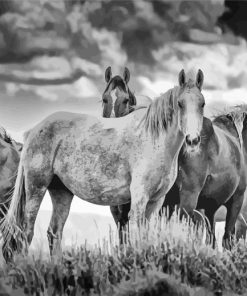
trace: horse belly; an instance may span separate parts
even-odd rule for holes
[[[114,159],[110,162],[105,158],[98,155],[84,155],[81,152],[80,156],[70,156],[74,159],[69,159],[65,162],[56,162],[55,168],[55,172],[64,184],[65,186],[69,188],[72,193],[82,199],[95,204],[104,205],[116,205],[128,203],[130,200],[130,192],[129,188],[131,179],[130,178],[130,174],[125,164],[121,161]]]
[[[232,195],[235,191],[237,187],[239,182],[239,178],[235,175],[230,174],[226,175],[217,174],[213,174],[209,176],[208,177],[201,193],[201,196],[203,196],[207,198],[215,199],[219,205],[224,204]]]

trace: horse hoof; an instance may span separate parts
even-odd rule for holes
[[[232,247],[232,245],[229,239],[223,239],[222,244],[223,249],[230,251],[231,251]]]

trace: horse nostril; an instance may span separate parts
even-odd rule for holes
[[[196,137],[197,138],[191,139],[191,138],[188,134],[186,137],[186,141],[187,145],[194,146],[198,145],[198,143],[199,143],[201,139],[200,136]]]
[[[192,140],[191,142],[190,138],[188,134],[186,137],[186,142],[188,145],[192,145]]]
[[[200,136],[196,137],[198,138],[193,139],[192,144],[193,145],[198,145],[198,144],[200,141]]]

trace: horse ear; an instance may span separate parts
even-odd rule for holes
[[[182,69],[179,74],[179,78],[178,79],[180,88],[181,87],[183,87],[185,83],[186,77],[185,78],[185,73],[184,69]]]
[[[110,65],[109,68],[108,66],[105,72],[105,81],[108,83],[112,77],[112,73]]]
[[[124,69],[123,77],[126,84],[129,82],[130,78],[130,73],[128,68],[126,66]]]
[[[197,86],[201,91],[203,83],[204,79],[204,75],[201,69],[199,69],[196,77],[196,84]]]

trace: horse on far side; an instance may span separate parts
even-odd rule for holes
[[[152,101],[149,97],[142,95],[138,95],[134,94],[134,92],[130,90],[128,85],[130,78],[130,73],[127,67],[124,68],[123,77],[117,75],[112,77],[112,71],[110,65],[105,71],[105,80],[107,84],[102,96],[102,100],[103,110],[102,116],[106,118],[115,117],[122,117],[136,110],[144,107],[148,107]]]

